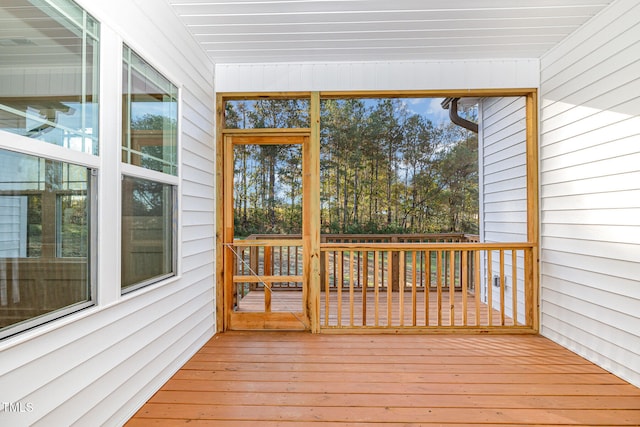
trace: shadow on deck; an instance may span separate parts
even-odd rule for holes
[[[547,339],[537,335],[330,335],[288,332],[228,332],[214,337],[148,401],[126,426],[258,426],[262,427],[312,425],[337,426],[420,426],[433,425],[456,426],[481,424],[485,426],[640,425],[640,390]]]

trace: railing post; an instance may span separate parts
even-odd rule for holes
[[[534,270],[533,265],[534,259],[532,249],[529,248],[525,250],[525,261],[524,263],[525,267],[524,284],[525,306],[525,321],[526,325],[533,328],[536,327],[534,320],[534,310],[537,309],[534,299],[534,291],[533,287],[534,283]]]

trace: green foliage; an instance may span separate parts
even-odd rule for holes
[[[429,118],[410,112],[405,101],[398,99],[347,99],[343,100],[323,100],[321,108],[321,227],[323,233],[355,233],[360,234],[457,232],[478,233],[478,201],[477,136],[448,122],[434,123]],[[244,236],[255,233],[301,233],[301,185],[300,154],[279,146],[241,146],[236,150],[235,217],[236,236]],[[226,105],[226,125],[230,128],[283,128],[308,126],[308,112],[295,100],[260,100]]]

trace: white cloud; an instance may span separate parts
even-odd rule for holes
[[[444,122],[449,121],[449,114],[448,110],[443,109],[441,105],[443,98],[430,98],[427,100],[428,104],[426,107],[426,110],[424,114],[431,120],[435,123]]]

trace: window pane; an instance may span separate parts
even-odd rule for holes
[[[87,201],[85,195],[71,194],[58,196],[58,202],[59,206],[57,210],[59,215],[57,247],[58,257],[78,257],[87,252],[87,218],[85,214],[87,210]]]
[[[166,173],[177,176],[177,88],[125,45],[124,50],[123,81],[123,162]]]
[[[257,145],[243,144],[234,146],[234,237],[243,238],[253,234],[302,234],[302,147],[298,145]]]
[[[35,318],[45,321],[43,316],[78,303],[87,302],[91,300],[89,272],[90,213],[88,191],[90,187],[90,171],[84,167],[4,150],[0,150],[0,336],[13,332],[9,328]]]
[[[324,99],[321,103],[321,147],[320,152],[321,210],[322,232],[329,234],[401,234],[458,233],[477,234],[479,225],[478,170],[478,143],[477,134],[452,123],[448,111],[443,106],[444,98],[352,98],[348,99]],[[470,98],[460,103],[459,114],[468,120],[477,122],[477,99]]]
[[[310,128],[310,103],[308,99],[262,99],[260,100],[231,100],[225,102],[225,128],[232,129],[282,128]]]
[[[174,221],[174,186],[126,176],[123,179],[122,208],[122,288],[126,289],[138,285],[147,284],[175,274],[174,249],[175,226]]]
[[[43,6],[34,6],[35,2],[27,0],[13,0],[10,7],[0,7],[0,19],[7,24],[0,29],[0,80],[7,84],[0,85],[0,129],[86,153],[97,154],[98,118],[98,24],[72,1],[52,0],[37,2]]]

